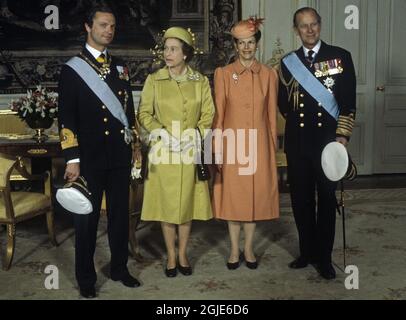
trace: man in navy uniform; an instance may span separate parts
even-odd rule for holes
[[[321,18],[315,9],[307,7],[298,10],[294,16],[294,29],[304,45],[296,51],[288,54],[283,58],[280,66],[279,105],[280,111],[286,119],[285,136],[285,149],[288,165],[288,175],[293,211],[299,236],[300,256],[289,264],[290,268],[297,269],[304,268],[310,263],[316,264],[318,272],[324,279],[334,279],[336,275],[331,258],[335,235],[336,201],[335,191],[338,184],[327,179],[321,167],[321,154],[323,149],[329,142],[337,141],[347,146],[352,132],[356,109],[356,78],[351,54],[342,48],[331,46],[320,40]]]
[[[105,6],[95,6],[88,13],[85,24],[87,39],[85,47],[80,54],[69,61],[62,68],[59,85],[59,126],[62,149],[67,162],[65,176],[69,182],[73,182],[81,175],[87,180],[94,211],[88,215],[75,214],[74,221],[76,235],[75,246],[75,258],[76,276],[82,297],[91,298],[96,296],[95,285],[97,277],[95,272],[94,259],[97,231],[103,192],[105,190],[108,224],[108,235],[111,254],[110,275],[112,280],[121,282],[128,287],[137,287],[141,284],[130,274],[127,267],[128,255],[129,217],[129,186],[132,155],[132,134],[135,129],[135,118],[133,101],[129,81],[128,70],[121,61],[111,55],[107,48],[113,39],[115,31],[115,17],[111,9]]]

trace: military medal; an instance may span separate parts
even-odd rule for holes
[[[120,79],[125,81],[129,81],[129,75],[128,68],[126,67],[120,66],[116,66],[117,70],[119,74],[119,77]]]
[[[102,80],[105,80],[108,74],[110,74],[111,70],[110,69],[111,61],[111,56],[109,57],[108,62],[102,64],[101,68],[97,66],[81,52],[80,55],[83,59],[97,71],[99,76]]]
[[[331,87],[332,89],[335,84],[335,80],[333,78],[329,77],[328,77],[324,80],[324,84],[329,91],[332,92]]]
[[[110,69],[110,63],[103,63],[100,69],[100,72],[99,77],[103,80],[105,80],[108,74],[110,74],[111,70]]]
[[[320,65],[319,63],[315,63],[314,65],[315,71],[316,69],[315,74],[315,75],[318,79],[319,78],[323,76],[323,71],[322,73]]]

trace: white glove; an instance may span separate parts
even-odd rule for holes
[[[141,173],[141,168],[142,167],[138,168],[134,166],[131,171],[131,175],[132,179],[140,179],[142,178]]]
[[[196,148],[196,152],[200,152],[201,144],[201,140],[200,135],[197,129],[194,129],[193,135],[189,135],[189,137],[188,141],[184,142],[182,142],[182,152],[186,152],[190,149],[192,148]]]
[[[169,151],[177,153],[181,152],[181,141],[171,135],[167,130],[163,129],[161,129],[159,135],[160,137],[164,147],[169,149]]]

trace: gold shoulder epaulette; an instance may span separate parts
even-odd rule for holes
[[[73,132],[70,129],[64,128],[60,130],[60,139],[62,150],[63,150],[74,147],[78,147],[78,142],[76,137]]]

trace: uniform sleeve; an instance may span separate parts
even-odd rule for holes
[[[134,104],[132,91],[130,81],[130,79],[128,79],[126,86],[126,90],[128,94],[128,99],[127,104],[126,115],[128,120],[129,126],[132,130],[136,130],[135,117],[135,108]],[[127,66],[124,67],[126,68],[124,69],[129,70]]]
[[[224,127],[224,122],[226,103],[226,89],[225,85],[224,72],[222,68],[217,68],[215,72],[214,79],[214,85],[215,107],[215,115],[213,124],[213,128],[212,149],[213,153],[217,154],[220,160],[223,150],[222,141],[222,135]]]
[[[202,135],[203,135],[206,129],[210,129],[212,126],[215,110],[213,99],[212,97],[210,85],[207,77],[204,77],[204,82],[202,86],[202,100],[201,113],[200,118],[198,122],[197,127]]]
[[[155,129],[159,129],[165,127],[155,118],[154,105],[155,98],[154,95],[154,85],[152,75],[149,75],[146,80],[145,84],[142,91],[138,113],[138,120],[141,125],[150,133]]]
[[[74,72],[68,65],[64,65],[61,72],[58,88],[58,123],[61,145],[64,157],[67,163],[70,160],[80,158],[79,148],[77,136],[77,103],[78,105],[77,96],[78,94],[76,86],[77,80]]]
[[[279,83],[277,73],[274,69],[271,69],[270,72],[269,90],[268,107],[268,118],[271,130],[275,151],[277,148],[277,109],[278,89]]]
[[[346,137],[348,140],[351,137],[354,125],[356,112],[356,77],[355,70],[352,58],[350,53],[346,51],[343,57],[342,61],[343,73],[343,77],[342,81],[343,85],[337,97],[337,100],[340,110],[336,134],[339,137]]]
[[[279,70],[279,81],[278,88],[279,86],[278,93],[278,107],[280,112],[284,118],[286,118],[288,113],[288,105],[289,105],[287,88],[285,84],[283,82],[287,83],[285,67],[282,61],[281,62]]]

